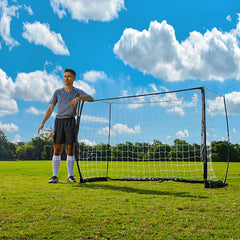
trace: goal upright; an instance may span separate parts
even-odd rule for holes
[[[105,181],[109,179],[117,180],[138,181],[161,181],[168,180],[197,183],[204,183],[204,187],[209,187],[222,186],[226,185],[226,178],[224,182],[218,179],[214,174],[213,165],[211,158],[211,142],[215,140],[216,134],[214,132],[219,125],[226,130],[226,119],[222,113],[221,120],[216,118],[216,113],[212,111],[211,105],[220,96],[210,91],[206,94],[206,89],[203,87],[149,94],[103,99],[95,100],[92,104],[87,102],[78,109],[78,117],[81,121],[79,132],[79,150],[77,160],[80,177],[80,182]],[[222,100],[221,104],[226,103]]]

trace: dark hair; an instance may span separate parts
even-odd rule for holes
[[[66,72],[70,72],[75,78],[76,76],[76,72],[72,69],[66,69],[65,68],[64,73]]]

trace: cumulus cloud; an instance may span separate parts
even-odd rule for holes
[[[0,87],[1,85],[0,92],[0,97],[3,98],[3,97],[7,98],[11,97],[12,93],[13,95],[14,89],[14,83],[11,77],[8,77],[6,73],[0,68]]]
[[[228,114],[235,115],[240,114],[240,92],[234,91],[234,92],[226,94],[225,93],[225,98],[227,109]],[[207,103],[208,109],[207,107],[207,112],[210,114],[225,114],[224,101],[222,96],[218,96],[213,100],[208,100]]]
[[[18,98],[28,101],[43,101],[48,102],[56,89],[62,87],[63,83],[61,79],[56,75],[54,73],[50,73],[50,74],[45,71],[41,71],[37,71],[28,73],[18,73],[18,74],[15,81],[15,97]]]
[[[39,22],[34,22],[36,23],[24,23],[24,28],[23,26],[24,31],[22,34],[23,37],[31,43],[35,43],[37,45],[41,45],[51,50],[54,54],[59,55],[70,55],[70,54],[62,38],[61,34],[57,33],[54,32],[50,30],[50,26],[47,24],[43,24]]]
[[[42,111],[35,108],[35,107],[32,106],[25,110],[26,112],[31,114],[34,115],[44,115],[46,111]]]
[[[120,39],[114,46],[114,53],[126,64],[138,69],[142,72],[164,80],[172,82],[177,81],[182,81],[188,79],[215,80],[221,81],[233,78],[240,79],[240,50],[239,46],[240,26],[240,21],[237,27],[229,32],[222,32],[214,28],[210,31],[208,30],[203,34],[196,31],[190,32],[189,36],[185,41],[179,42],[176,37],[174,28],[165,21],[160,22],[152,21],[148,30],[139,31],[131,28],[125,29]]]
[[[29,108],[25,110],[25,112],[33,115],[45,115],[46,111],[47,110],[40,110],[35,108],[35,107],[32,106],[30,107]],[[51,117],[55,118],[56,117],[56,113],[54,111],[51,115]]]
[[[168,113],[173,113],[178,114],[182,116],[186,115],[185,114],[185,113],[182,107],[174,107],[167,110]]]
[[[8,6],[8,1],[6,0],[0,0],[0,35],[2,38],[4,42],[9,48],[10,50],[14,47],[18,46],[19,44],[19,42],[18,42],[11,37],[10,31],[10,27],[12,19],[12,17],[14,17],[16,16],[16,12],[18,11],[20,7],[18,6]],[[0,50],[1,48],[1,42],[0,44]]]
[[[0,116],[8,115],[9,114],[13,114],[18,112],[18,108],[17,103],[13,98],[12,96],[14,95],[15,89],[15,85],[11,77],[8,77],[6,73],[0,68],[0,99],[1,97],[0,106]]]
[[[24,8],[28,13],[29,15],[33,15],[33,11],[32,11],[31,7],[24,4]]]
[[[141,130],[141,128],[139,124],[133,128],[128,127],[126,124],[123,124],[119,123],[114,125],[113,126],[111,130],[111,135],[113,136],[117,134],[140,134]],[[97,131],[99,133],[97,134],[108,135],[109,133],[109,127],[104,127],[106,128],[103,128]]]
[[[109,120],[105,118],[101,117],[92,116],[88,115],[82,115],[81,120],[84,121],[96,122],[107,123],[109,122]]]
[[[229,14],[226,18],[227,21],[231,22],[232,20],[231,16]]]
[[[16,76],[15,83],[0,67],[0,97],[9,101],[13,99],[13,98],[17,98],[28,101],[43,101],[48,102],[55,90],[64,86],[63,80],[57,75],[55,69],[53,72],[49,73],[45,70],[42,71],[38,70],[34,72],[26,73],[22,72],[18,73],[17,78]],[[86,83],[80,80],[74,82],[74,86],[78,87],[85,91],[89,94],[94,95],[95,93],[95,89]],[[3,103],[3,99],[0,103]]]
[[[91,146],[95,146],[96,144],[96,142],[95,141],[91,142],[90,140],[86,139],[82,139],[78,142],[83,143],[86,145]]]
[[[18,143],[22,141],[22,137],[19,135],[15,135],[14,138],[13,143],[17,144]]]
[[[113,130],[115,133],[122,134],[140,134],[140,132],[141,128],[139,124],[133,128],[129,128],[126,124],[122,124],[118,123],[120,124],[116,124],[113,126]]]
[[[146,96],[144,97],[142,96],[132,99],[132,103],[127,105],[128,108],[135,109],[139,108],[144,106],[144,103],[150,104],[150,106],[154,106],[159,105],[163,108],[166,108],[166,112],[169,113],[176,114],[184,117],[186,108],[188,108],[195,107],[199,98],[198,94],[193,92],[194,93],[189,93],[189,96],[185,95],[185,99],[183,95],[179,95],[182,93],[171,92],[166,88],[162,86],[158,87],[154,84],[149,84],[146,88],[137,90],[136,93],[129,94],[129,92],[125,90],[121,92],[123,96],[134,95],[142,95],[146,94],[153,93],[153,90],[156,93],[166,93],[164,94],[159,94]]]
[[[183,130],[185,131],[177,131],[176,133],[176,137],[181,139],[188,138],[189,137],[189,133],[187,129]]]
[[[90,0],[92,1],[84,0],[76,0],[72,1],[64,0],[50,0],[50,3],[54,12],[58,15],[60,19],[64,17],[63,16],[67,15],[68,11],[71,15],[72,19],[77,19],[75,20],[87,22],[90,21],[88,20],[107,22],[112,20],[118,17],[118,12],[120,12],[123,8],[124,10],[124,0]]]
[[[15,99],[19,99],[27,101],[37,101],[48,102],[52,96],[55,90],[64,86],[63,80],[57,75],[57,71],[55,70],[50,73],[49,74],[46,70],[42,71],[38,70],[34,72],[26,73],[22,72],[18,73],[14,83],[11,77],[8,77],[6,73],[0,68],[0,99],[1,97],[0,106],[0,117],[9,114],[13,114],[18,112],[18,107],[17,103]],[[74,82],[74,86],[80,88],[90,95],[95,95],[95,89],[88,84],[80,80]],[[27,113],[38,115],[46,113],[33,107],[31,107],[26,110]],[[98,119],[100,121],[104,120]]]
[[[1,99],[0,104],[0,117],[6,115],[14,114],[18,112],[18,107],[17,102],[13,99]]]
[[[76,82],[75,80],[74,86],[81,89],[86,92],[86,93],[90,95],[94,95],[96,91],[95,90],[95,89],[88,84],[81,80],[77,80]]]
[[[83,80],[89,82],[94,83],[98,80],[106,79],[107,77],[107,76],[103,71],[99,71],[91,70],[92,71],[87,71],[83,76]]]
[[[18,131],[18,126],[14,125],[16,124],[10,123],[4,124],[0,122],[0,129],[1,129],[5,132],[14,132]]]

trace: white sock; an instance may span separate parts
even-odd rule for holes
[[[68,177],[73,176],[73,172],[74,166],[75,158],[76,157],[67,155],[67,162],[66,160],[67,164],[68,172]]]
[[[52,163],[53,171],[53,176],[57,176],[58,178],[58,173],[61,161],[61,155],[59,156],[53,155]]]

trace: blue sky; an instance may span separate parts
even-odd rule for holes
[[[160,91],[164,89],[171,90],[204,86],[218,93],[226,96],[229,113],[230,136],[232,142],[239,142],[240,86],[240,5],[238,0],[214,0],[210,1],[176,0],[161,1],[151,0],[146,1],[108,0],[46,0],[38,1],[0,0],[0,127],[5,133],[9,141],[17,142],[22,141],[26,142],[37,136],[37,130],[49,105],[49,100],[54,90],[62,86],[63,69],[72,68],[76,70],[77,76],[76,86],[81,88],[92,95],[95,99]],[[54,120],[53,116],[45,125],[52,126]],[[212,105],[214,111],[221,111],[216,103]]]

